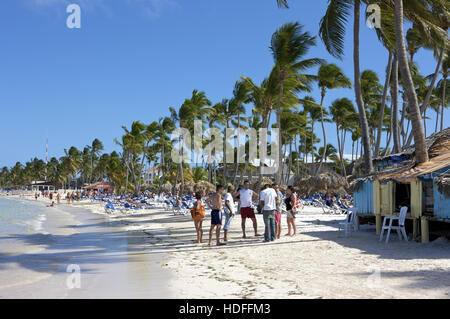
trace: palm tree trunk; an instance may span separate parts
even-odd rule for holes
[[[427,162],[429,160],[424,131],[422,123],[421,113],[419,108],[418,101],[411,75],[408,63],[403,28],[403,4],[402,0],[395,0],[395,28],[397,52],[397,57],[399,61],[399,66],[403,81],[409,105],[409,109],[412,128],[412,134],[414,134],[415,146],[415,158],[417,163]]]
[[[280,72],[280,80],[279,85],[280,85],[278,98],[276,115],[277,121],[277,126],[279,130],[278,139],[278,152],[279,150],[278,159],[278,166],[279,166],[276,174],[275,183],[279,184],[281,180],[282,159],[283,159],[282,148],[281,126],[281,102],[283,94],[283,89],[284,76],[283,72],[284,71]]]
[[[339,125],[340,124],[336,123],[336,128],[338,143],[338,149],[340,161],[341,167],[342,172],[341,173],[344,177],[345,171],[345,169],[343,167],[343,162],[341,148],[341,139],[339,129]]]
[[[236,186],[236,182],[238,171],[239,164],[239,160],[236,155],[235,169],[234,172],[233,180],[232,184],[235,186]],[[240,107],[242,106],[239,106],[238,111],[238,120],[237,127],[239,133],[240,123]],[[239,134],[238,133],[237,140],[237,150],[239,150],[240,144]],[[245,154],[245,149],[244,152]]]
[[[402,93],[402,113],[400,123],[400,128],[401,132],[400,133],[402,142],[402,146],[405,145],[407,136],[407,132],[405,132],[404,125],[404,121],[406,117],[407,107],[407,100],[404,93]],[[408,124],[409,126],[409,121]]]
[[[435,129],[434,133],[437,133],[438,128],[439,124],[439,110],[440,109],[436,110],[436,116]]]
[[[385,149],[383,155],[384,156],[386,156],[390,147],[391,142],[393,134],[393,107],[391,104],[390,121],[390,132],[388,136],[388,140],[387,140]]]
[[[369,132],[367,118],[365,110],[361,87],[360,59],[359,56],[359,44],[360,22],[360,0],[355,0],[354,3],[354,59],[354,82],[356,99],[360,120],[364,150],[364,154],[366,173],[371,173],[373,169],[372,156],[370,147],[369,136]]]
[[[446,103],[446,85],[447,77],[444,77],[443,88],[442,106],[441,107],[441,116],[440,131],[442,131],[444,127],[443,128],[444,120],[444,110]]]
[[[389,50],[388,66],[385,83],[383,94],[381,102],[380,112],[380,116],[378,126],[378,131],[376,143],[375,147],[374,156],[378,156],[380,146],[381,142],[381,138],[384,119],[385,107],[386,99],[390,82],[392,67],[393,53]]]
[[[394,154],[399,153],[401,148],[400,144],[399,127],[399,121],[398,114],[399,116],[398,103],[398,83],[399,85],[398,78],[398,60],[397,55],[394,57],[393,76],[393,84],[392,97],[392,101],[393,113],[392,111],[393,119],[393,138],[394,142],[393,151]]]
[[[296,158],[296,163],[297,169],[296,174],[299,175],[300,175],[300,162],[299,164],[300,159],[298,146],[297,141],[297,135],[295,135],[295,142]]]

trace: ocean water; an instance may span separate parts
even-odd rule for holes
[[[0,196],[0,234],[26,234],[30,233],[43,232],[43,223],[47,218],[45,207],[34,205],[24,201],[1,198]]]

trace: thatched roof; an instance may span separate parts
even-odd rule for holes
[[[416,164],[414,160],[405,161],[390,167],[384,170],[376,176],[376,179],[383,180],[393,179],[399,182],[410,182],[417,179],[417,177],[441,170],[446,167],[450,166],[450,127],[429,137],[426,141],[428,149],[429,161],[421,164]]]
[[[207,192],[214,192],[216,189],[215,185],[207,181],[200,181],[194,185],[194,190],[195,192],[199,191],[203,191],[204,190]]]
[[[194,182],[188,181],[184,183],[184,186],[183,191],[189,193],[193,193],[194,191],[195,186],[196,184]]]
[[[297,178],[294,183],[294,187],[298,192],[310,194],[316,192],[324,193],[331,192],[335,192],[346,193],[345,188],[349,186],[345,178],[341,176],[334,172],[329,171],[320,174],[316,176],[310,176],[301,178]]]
[[[162,191],[167,192],[171,192],[173,187],[173,185],[169,182],[167,182],[161,186]]]
[[[449,127],[426,138],[425,142],[429,153],[429,157],[432,158],[441,154],[442,149],[445,148],[449,151],[450,143],[450,127]],[[399,153],[395,154],[391,154],[384,157],[375,158],[374,161],[381,161],[389,158],[395,156],[399,156],[411,159],[413,159],[415,155],[415,145],[411,145],[413,146],[406,147]]]

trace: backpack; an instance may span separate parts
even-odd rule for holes
[[[297,195],[298,194],[294,194],[296,199],[292,206],[292,213],[295,214],[300,213],[300,212],[302,209],[303,205],[301,201]]]
[[[197,208],[197,204],[195,204],[193,208],[190,209],[192,218],[194,221],[198,221],[204,218],[205,218],[206,214],[205,213],[205,208],[204,206],[200,206],[200,208]]]

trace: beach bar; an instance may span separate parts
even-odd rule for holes
[[[427,139],[430,161],[416,165],[414,158],[413,148],[409,148],[402,153],[384,157],[375,160],[379,172],[364,179],[357,180],[354,196],[356,209],[359,216],[375,216],[377,233],[380,233],[384,216],[397,215],[402,206],[408,206],[407,219],[413,219],[413,235],[414,239],[420,232],[422,242],[429,242],[429,221],[436,221],[450,223],[450,128],[434,135]]]
[[[27,186],[28,189],[31,189],[31,191],[36,192],[48,191],[50,192],[55,191],[56,188],[52,183],[44,181],[32,181],[30,185]]]
[[[109,184],[105,182],[100,182],[84,186],[83,189],[87,191],[88,191],[113,192],[114,190],[114,186]]]

